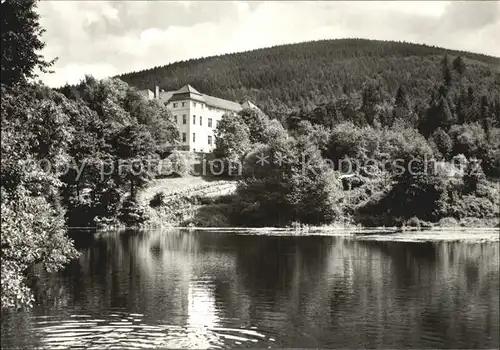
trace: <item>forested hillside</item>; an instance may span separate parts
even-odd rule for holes
[[[152,88],[157,85],[166,90],[172,90],[189,83],[202,92],[234,100],[249,98],[254,101],[268,114],[279,111],[286,112],[296,111],[302,108],[310,111],[316,106],[339,98],[344,94],[349,95],[361,91],[367,82],[374,82],[383,94],[394,97],[399,87],[404,86],[412,103],[417,105],[428,101],[431,90],[441,81],[441,61],[446,53],[451,61],[460,55],[468,68],[461,78],[463,84],[469,86],[477,95],[500,96],[500,58],[477,54],[447,50],[440,48],[407,43],[354,39],[340,39],[292,44],[245,52],[179,62],[138,72],[126,73],[119,78],[138,88]]]

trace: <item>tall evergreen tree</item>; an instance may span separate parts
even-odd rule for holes
[[[490,117],[490,108],[488,100],[486,96],[482,96],[481,98],[480,107],[480,118],[482,126],[485,132],[487,141],[490,141]]]
[[[495,102],[494,110],[495,118],[495,122],[497,127],[500,127],[500,100],[498,97]]]
[[[452,76],[451,72],[449,59],[447,54],[446,53],[441,63],[442,65],[442,74],[443,82],[444,86],[449,87],[451,86],[452,80]]]
[[[441,128],[446,131],[448,130],[453,123],[454,120],[453,115],[449,106],[447,98],[439,93],[434,93],[428,108],[427,109],[425,114],[425,118],[421,122],[419,128],[424,136],[428,136],[433,133],[436,129]]]
[[[377,115],[377,106],[381,101],[381,96],[379,87],[375,81],[370,81],[365,83],[362,94],[362,104],[361,109],[365,116],[366,122],[370,125],[374,125],[374,122]]]
[[[458,56],[453,60],[452,65],[453,69],[458,73],[459,77],[460,87],[462,84],[462,79],[464,74],[466,70],[466,66],[464,61],[462,57],[460,56]]]
[[[470,86],[469,85],[467,92],[467,107],[466,118],[466,122],[473,122],[478,120],[479,118],[479,111],[477,98],[475,93],[472,87]]]
[[[402,108],[409,108],[409,103],[407,94],[405,89],[404,86],[400,85],[398,89],[396,94],[395,101],[395,106]]]

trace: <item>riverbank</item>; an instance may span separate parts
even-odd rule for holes
[[[500,242],[500,235],[497,228],[466,228],[462,227],[446,228],[434,228],[421,231],[413,230],[409,230],[393,227],[361,228],[317,227],[301,230],[287,228],[265,227],[261,228],[239,227],[228,227],[224,228],[218,227],[172,227],[164,227],[165,232],[181,232],[198,233],[211,235],[215,233],[225,235],[280,237],[293,237],[297,236],[304,237],[310,236],[325,237],[339,237],[361,241],[407,242],[425,243],[426,242],[464,242],[471,243],[494,242]],[[104,237],[110,234],[116,234],[116,230],[111,231],[99,231],[97,234]],[[150,230],[158,232],[158,228]],[[142,229],[141,231],[151,231]]]
[[[224,179],[195,176],[187,176],[180,178],[171,178],[157,179],[152,182],[142,191],[138,195],[138,203],[143,208],[148,219],[141,227],[149,228],[176,227],[218,228],[233,229],[235,225],[231,220],[233,212],[234,195],[237,185],[237,180],[231,179]],[[500,228],[500,217],[481,218],[475,217],[466,217],[458,219],[451,217],[446,217],[436,222],[427,222],[417,218],[401,219],[401,224],[393,227],[375,226],[363,225],[356,221],[351,217],[343,217],[333,223],[319,227],[295,223],[282,228],[287,228],[299,231],[316,230],[336,230],[353,229],[357,230],[372,229],[415,231],[447,229],[452,230],[478,228]]]
[[[156,229],[160,228],[169,229],[197,230],[206,231],[237,232],[254,232],[258,233],[267,232],[288,232],[313,233],[346,232],[360,234],[370,234],[375,232],[394,233],[404,233],[433,232],[464,232],[469,234],[473,234],[481,232],[489,232],[497,234],[500,238],[500,232],[498,227],[488,226],[436,226],[424,228],[406,227],[385,227],[381,226],[375,227],[365,227],[352,225],[348,226],[333,225],[319,226],[285,227],[237,227],[227,226],[223,227],[217,226],[179,226],[172,224],[159,225],[153,224],[141,226],[141,229]]]

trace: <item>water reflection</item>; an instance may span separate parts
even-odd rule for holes
[[[481,243],[439,242],[431,243],[389,242],[325,236],[291,237],[245,235],[206,231],[177,231],[105,233],[87,241],[81,248],[82,256],[59,275],[46,276],[39,284],[39,297],[44,301],[30,313],[6,314],[2,316],[2,347],[119,348],[169,347],[174,348],[261,347],[398,348],[405,347],[428,348],[490,348],[499,346],[499,242]]]

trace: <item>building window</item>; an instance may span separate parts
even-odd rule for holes
[[[197,103],[196,105],[196,102],[193,101],[193,107],[196,107]]]
[[[183,133],[182,136],[182,142],[186,142],[186,133]]]
[[[196,125],[196,117],[197,116],[193,115],[193,125]]]
[[[185,107],[185,102],[182,102],[182,107]]]
[[[202,103],[201,105],[201,109],[204,109],[204,104]]]
[[[185,113],[183,116],[183,124],[186,124],[187,123],[187,119]]]
[[[177,108],[177,103],[173,103],[173,108]]]
[[[208,127],[210,127],[211,129],[212,125],[212,118],[208,118]]]
[[[202,116],[199,117],[200,122],[200,126],[202,126]]]
[[[174,120],[176,124],[178,122],[178,118],[177,115],[174,115]]]
[[[208,145],[210,145],[211,147],[212,143],[212,136],[208,136]]]
[[[192,139],[194,143],[196,140],[196,136],[194,132],[193,134],[193,139]]]

